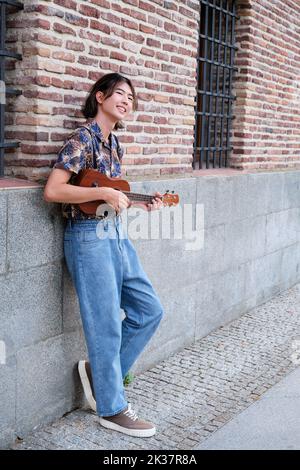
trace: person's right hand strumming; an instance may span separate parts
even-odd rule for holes
[[[116,212],[120,212],[125,209],[131,206],[131,202],[127,196],[121,191],[112,188],[106,187],[105,188],[101,188],[104,194],[104,199]]]

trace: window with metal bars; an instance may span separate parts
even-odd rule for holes
[[[229,153],[231,149],[230,142],[230,133],[232,117],[232,103],[235,98],[232,94],[233,73],[236,69],[233,64],[236,47],[235,42],[236,0],[200,0],[199,44],[198,51],[197,76],[197,91],[195,113],[194,151],[193,164],[193,169],[224,167],[228,164]]]
[[[4,177],[4,153],[6,148],[13,148],[18,146],[19,142],[5,142],[4,138],[5,132],[5,109],[6,97],[9,95],[17,95],[22,94],[20,90],[5,87],[5,58],[11,58],[21,60],[22,56],[19,54],[6,50],[5,42],[6,32],[6,18],[8,13],[15,11],[18,9],[23,9],[23,5],[21,2],[14,0],[0,0],[0,177]]]

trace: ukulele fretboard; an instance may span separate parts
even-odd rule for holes
[[[154,197],[153,195],[149,195],[137,193],[130,192],[124,191],[122,192],[131,200],[143,202],[151,203]]]

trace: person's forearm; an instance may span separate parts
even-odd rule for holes
[[[107,192],[107,188],[101,188],[97,187],[93,188],[87,188],[64,183],[66,184],[57,184],[54,190],[45,189],[44,197],[46,201],[51,202],[64,203],[68,203],[77,204],[97,200],[106,200]]]

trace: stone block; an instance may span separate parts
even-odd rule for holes
[[[300,241],[300,208],[293,208],[283,211],[279,212],[275,212],[268,215],[266,221],[266,252],[271,252],[285,247],[293,244]]]
[[[294,172],[289,172],[284,175],[283,184],[283,209],[287,209],[299,207],[300,195],[300,171],[292,171]]]
[[[61,334],[62,330],[62,304],[61,281],[61,265],[48,265],[40,267],[8,274],[0,279],[1,304],[0,317],[1,324],[7,338],[10,342],[12,350],[11,354],[26,346],[55,335]]]
[[[282,254],[281,250],[275,252],[260,258],[249,261],[245,266],[245,299],[251,298],[255,299],[255,305],[258,305],[264,301],[268,300],[273,295],[274,295],[280,291],[283,280],[281,276]]]
[[[237,316],[237,311],[240,315],[242,311],[241,305],[245,298],[245,273],[244,266],[240,265],[225,272],[218,273],[199,281],[195,287],[196,315],[195,337],[200,338],[205,336],[210,332],[219,327],[227,323]]]
[[[6,258],[7,254],[6,250],[7,244],[7,195],[4,191],[0,191],[0,274],[5,272],[6,270]]]
[[[8,196],[8,239],[7,243],[8,249],[8,271],[15,271],[54,262],[59,260],[63,257],[62,232],[63,227],[61,217],[59,213],[58,205],[50,205],[43,201],[43,193],[41,189],[26,189],[28,190],[9,191]]]
[[[16,437],[15,428],[15,424],[16,418],[15,414],[16,400],[16,360],[14,355],[6,358],[5,364],[0,363],[0,398],[1,396],[0,405],[0,448],[2,449],[7,447],[10,443],[14,441]]]
[[[225,227],[225,239],[224,243],[225,249],[224,259],[225,268],[229,269],[233,266],[237,266],[240,264],[259,257],[263,256],[265,252],[265,242],[266,220],[266,216],[257,216],[257,217],[235,221],[236,222],[228,223]]]
[[[83,339],[79,332],[57,336],[19,350],[17,357],[18,368],[17,369],[17,400],[16,404],[17,416],[17,433],[21,437],[36,426],[50,422],[74,408],[76,399],[76,387],[78,387],[78,380],[76,366],[77,361],[85,355],[83,344]]]

